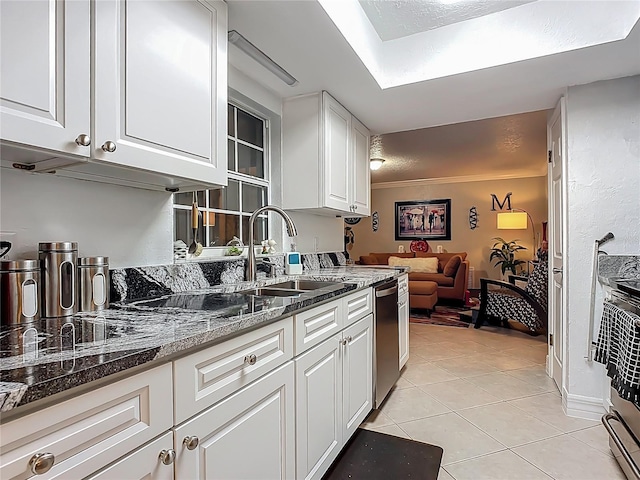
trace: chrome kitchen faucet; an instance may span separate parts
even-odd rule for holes
[[[249,245],[248,260],[245,275],[245,281],[256,281],[256,257],[254,247],[254,223],[256,218],[262,213],[266,211],[272,211],[278,213],[285,221],[289,237],[295,237],[297,234],[297,230],[292,220],[286,212],[279,207],[272,205],[266,205],[254,211],[249,220]]]

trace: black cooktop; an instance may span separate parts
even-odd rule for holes
[[[634,297],[640,298],[640,280],[632,279],[619,279],[612,282],[617,289]]]

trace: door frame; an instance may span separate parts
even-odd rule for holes
[[[566,367],[567,349],[567,281],[569,273],[567,267],[568,226],[567,175],[567,164],[568,160],[567,137],[566,99],[563,94],[558,101],[554,110],[547,123],[547,150],[553,154],[553,141],[550,129],[556,120],[560,120],[561,133],[560,138],[561,142],[560,149],[562,153],[561,166],[561,190],[562,206],[561,210],[562,246],[562,275],[560,283],[563,292],[562,297],[560,326],[562,347],[561,369],[561,383],[558,387],[563,398],[566,398],[566,383],[567,371]],[[553,186],[552,165],[550,160],[548,166],[548,202],[549,226],[549,251],[553,252],[554,230],[554,223],[551,219],[555,212],[552,191]],[[550,328],[556,320],[554,316],[556,300],[553,287],[554,278],[553,267],[553,255],[549,255],[548,301],[549,323]],[[553,347],[551,343],[551,335],[555,329],[548,328],[549,333],[548,340],[547,373],[549,377],[554,378]]]

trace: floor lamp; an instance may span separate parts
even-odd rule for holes
[[[518,209],[513,209],[507,212],[502,212],[497,214],[497,228],[500,230],[504,229],[511,230],[528,230],[528,218],[531,222],[533,233],[533,252],[534,259],[537,248],[537,243],[535,227],[533,220],[529,213],[524,210]],[[527,273],[529,273],[529,262],[527,262]]]

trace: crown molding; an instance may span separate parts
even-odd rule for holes
[[[547,172],[536,174],[516,174],[518,173],[497,175],[493,174],[487,174],[460,176],[432,178],[428,179],[420,179],[389,182],[371,183],[371,189],[381,189],[414,187],[438,184],[464,183],[471,182],[503,180],[526,178],[543,177],[547,175]]]

